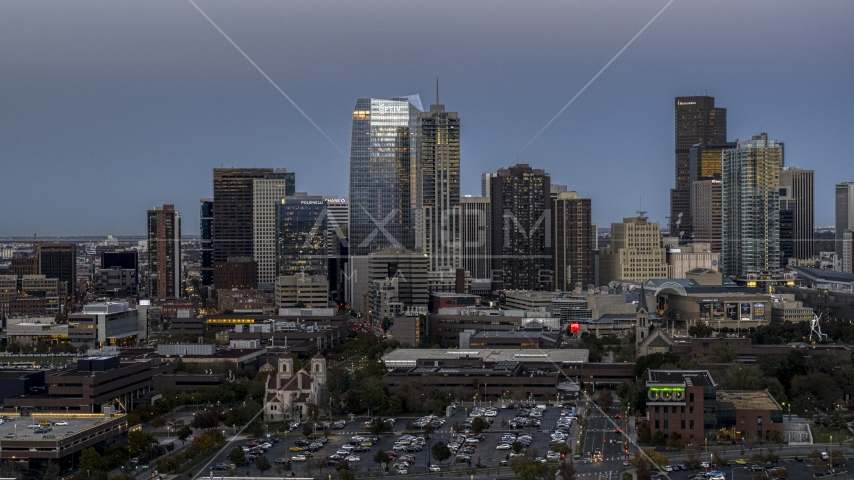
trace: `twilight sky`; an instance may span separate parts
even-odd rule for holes
[[[481,173],[522,162],[546,170],[556,182],[593,199],[593,218],[602,226],[634,214],[641,200],[651,219],[665,223],[674,175],[673,96],[708,92],[727,111],[730,141],[764,132],[786,143],[786,165],[816,170],[816,225],[833,224],[833,183],[854,180],[851,138],[854,103],[854,1],[675,1],[529,148],[519,151],[668,1],[526,2],[497,1],[357,2],[196,0],[199,6],[347,153],[351,111],[357,98],[421,94],[425,105],[434,102],[434,77],[440,76],[440,101],[462,117],[462,193],[479,195]],[[212,195],[212,167],[278,167],[297,172],[297,191],[328,195],[347,194],[347,161],[187,0],[3,2],[0,16],[0,235],[144,235],[146,209],[172,202],[182,214],[184,234],[198,233],[199,198]]]

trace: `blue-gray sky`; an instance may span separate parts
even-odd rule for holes
[[[520,150],[572,96],[664,6],[667,1],[527,2],[492,1],[356,2],[196,0],[200,7],[344,150],[348,149],[351,110],[357,98],[421,94],[425,104],[433,103],[435,76],[440,76],[442,102],[462,118],[462,193],[480,194],[480,174],[520,162],[547,169],[553,180],[593,199],[593,217],[602,226],[635,213],[641,198],[651,218],[664,223],[674,179],[673,96],[707,92],[728,110],[729,139],[745,138],[763,131],[786,144],[786,164],[816,170],[816,224],[833,224],[833,183],[854,180],[851,139],[854,104],[854,29],[854,1],[676,1],[522,154]],[[347,159],[314,129],[187,1],[149,1],[3,2],[0,16],[0,235],[131,235],[145,232],[145,210],[169,202],[183,213],[185,234],[198,232],[199,198],[211,195],[213,166],[270,166],[296,171],[298,190],[318,194],[347,194]]]

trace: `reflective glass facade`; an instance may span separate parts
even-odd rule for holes
[[[723,245],[722,260],[725,274],[740,276],[780,270],[780,225],[779,178],[783,160],[783,144],[770,138],[764,133],[749,140],[738,142],[736,148],[722,151],[722,215]]]
[[[412,210],[415,205],[415,191],[412,179],[417,167],[417,157],[416,153],[419,109],[412,102],[421,104],[413,99],[358,99],[353,112],[350,153],[349,191],[350,203],[350,223],[349,228],[350,254],[356,256],[366,255],[389,246],[413,249],[415,236]]]
[[[277,272],[280,277],[300,274],[326,276],[328,272],[327,265],[327,224],[326,201],[320,196],[296,196],[283,198],[276,206],[276,254]]]

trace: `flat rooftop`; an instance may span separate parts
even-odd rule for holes
[[[782,410],[779,404],[765,391],[756,390],[752,391],[728,390],[719,390],[716,392],[717,398],[717,402],[720,408],[724,406],[723,404],[730,403],[735,410]]]
[[[32,417],[15,417],[13,414],[14,421],[4,421],[0,426],[0,443],[4,440],[10,440],[4,436],[9,434],[16,435],[15,439],[36,440],[53,440],[79,433],[83,430],[93,427],[105,421],[103,415],[82,416],[67,415],[63,412],[53,416],[42,414]],[[28,428],[29,425],[38,423],[40,421],[46,421],[55,422],[66,421],[70,424],[66,426],[51,425],[52,430],[46,434],[34,434],[34,428]],[[53,436],[53,438],[43,438],[44,435]]]
[[[649,370],[647,384],[683,384],[687,386],[716,386],[708,370]]]
[[[554,349],[545,350],[523,349],[494,349],[490,348],[478,349],[453,349],[449,350],[431,349],[407,349],[399,348],[383,356],[383,360],[387,367],[400,367],[415,366],[418,360],[444,360],[462,358],[482,358],[484,362],[494,362],[547,363],[586,363],[589,359],[589,351],[585,349]]]

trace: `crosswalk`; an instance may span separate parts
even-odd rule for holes
[[[597,478],[606,479],[610,478],[614,480],[618,480],[621,473],[620,470],[608,470],[610,471],[594,472],[580,473],[576,473],[576,478]]]

